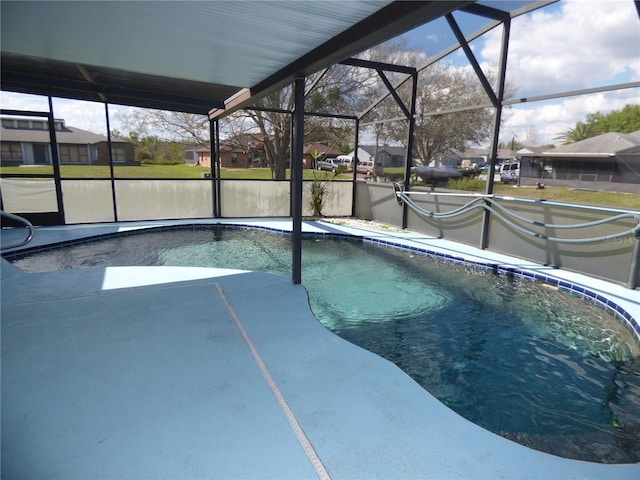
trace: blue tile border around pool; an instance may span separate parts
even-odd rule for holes
[[[303,232],[305,238],[324,237],[355,240],[400,250],[416,253],[430,258],[447,262],[462,264],[470,268],[485,270],[496,274],[527,281],[536,281],[548,284],[555,287],[560,291],[573,295],[601,308],[621,322],[634,336],[636,340],[640,345],[640,322],[622,307],[611,300],[597,293],[570,282],[542,274],[511,266],[501,265],[495,262],[476,260],[440,252],[436,250],[402,244],[396,241],[388,240],[365,235],[359,236],[349,233],[318,231],[320,232]],[[90,235],[77,239],[62,241],[30,248],[26,247],[9,251],[2,256],[9,257],[59,248],[67,245],[88,243],[98,240],[120,236],[134,235],[142,232],[215,227],[232,229],[237,228],[255,229],[285,235],[291,235],[291,230],[243,222],[223,223],[208,223],[194,222],[175,225],[152,225],[130,230]]]

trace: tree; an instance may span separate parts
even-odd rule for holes
[[[258,130],[262,139],[265,149],[265,154],[270,167],[273,180],[285,180],[290,153],[291,131],[291,117],[289,113],[293,107],[293,98],[291,86],[264,96],[258,103],[257,107],[262,107],[266,110],[258,110],[248,109],[238,112],[236,116],[246,116]],[[281,110],[288,113],[280,113]]]
[[[155,137],[203,146],[209,146],[209,122],[206,116],[180,112],[135,108],[130,108],[119,119],[121,123],[130,133],[134,132],[141,137]]]
[[[500,142],[497,148],[504,149],[508,149],[516,151],[522,148],[529,147],[536,147],[540,145],[540,135],[535,127],[530,127],[526,132],[514,135],[509,142]]]
[[[599,112],[586,115],[587,124],[594,125],[594,131],[597,135],[610,132],[625,133],[629,133],[640,130],[640,105],[627,104],[622,110],[614,110],[605,116]]]
[[[488,103],[488,97],[474,71],[469,68],[462,68],[440,62],[421,68],[428,62],[428,56],[420,50],[411,50],[404,45],[390,44],[388,50],[376,52],[377,60],[393,64],[414,66],[418,68],[418,81],[412,158],[422,164],[429,164],[432,160],[443,161],[454,152],[463,150],[469,146],[487,143],[494,123],[494,108],[477,108],[463,109]],[[387,119],[385,123],[376,123],[374,133],[377,142],[406,144],[408,129],[408,121],[398,121],[406,116],[390,96],[367,115],[366,121],[380,121]],[[392,84],[404,75],[404,83],[396,90],[406,107],[410,107],[412,83],[406,74],[390,74]],[[488,69],[485,73],[490,83],[495,85],[497,81],[496,69]],[[376,94],[388,93],[385,86],[381,84]],[[445,112],[460,109],[456,112]]]
[[[633,104],[629,104],[620,110],[613,110],[608,114],[605,115],[599,112],[591,113],[586,115],[586,122],[578,121],[574,128],[569,128],[554,139],[562,140],[564,146],[565,145],[609,132],[625,133],[629,133],[640,130],[640,105]]]
[[[362,104],[363,79],[371,75],[364,75],[355,68],[338,64],[309,78],[308,85],[316,83],[307,96],[305,103],[305,111],[311,113],[317,113],[351,115],[356,115]],[[355,121],[350,120],[309,115],[305,116],[305,143],[322,143],[332,148],[346,153],[353,145]],[[315,83],[319,76],[319,81]]]
[[[365,124],[370,123],[369,133],[374,136],[374,157],[377,156],[378,147],[382,144],[393,143],[406,143],[408,131],[408,124],[405,113],[392,96],[382,79],[383,74],[391,85],[400,85],[396,89],[397,94],[406,108],[410,108],[412,84],[410,75],[389,70],[380,73],[374,70],[369,70],[367,79],[363,82],[362,97],[363,105],[370,109],[361,120]],[[426,54],[420,50],[409,48],[407,42],[403,39],[394,39],[364,53],[360,58],[392,65],[416,67],[426,62],[428,58]],[[380,101],[384,96],[384,100]]]
[[[244,126],[257,129],[263,138],[267,160],[271,168],[272,180],[284,180],[290,154],[291,130],[291,113],[293,106],[292,87],[287,87],[263,97],[257,102],[254,109],[250,107],[236,113],[236,117],[250,119],[250,124]],[[359,93],[372,73],[358,74],[352,66],[337,65],[309,77],[306,84],[315,86],[305,99],[305,112],[326,113],[354,114],[362,104],[364,97]],[[333,148],[346,152],[350,147],[350,140],[353,136],[353,127],[348,120],[341,120],[322,117],[306,116],[305,121],[305,141],[324,143]]]
[[[184,163],[184,145],[178,142],[163,139],[153,136],[142,136],[132,131],[129,135],[130,140],[135,144],[136,148],[135,152],[136,160],[143,164],[158,164],[167,165]]]
[[[539,146],[540,142],[540,135],[535,127],[531,127],[523,134],[518,136],[518,140],[522,142],[524,148],[526,146],[534,147]]]
[[[567,145],[573,143],[592,137],[596,135],[596,131],[594,123],[589,123],[577,122],[575,128],[570,128],[561,133],[558,137],[554,139],[561,140],[563,145]]]
[[[525,144],[520,141],[516,136],[512,136],[512,140],[506,143],[504,142],[499,142],[498,147],[500,149],[509,149],[513,151],[517,151],[518,150],[525,147]]]
[[[454,152],[463,150],[470,145],[478,145],[486,143],[492,130],[494,117],[492,108],[473,109],[441,114],[433,113],[451,110],[462,107],[479,105],[487,102],[487,97],[475,73],[471,70],[443,64],[434,64],[421,73],[418,86],[414,146],[414,154],[421,164],[428,165],[432,160],[443,161]],[[490,82],[495,83],[496,73],[491,70],[487,75]]]

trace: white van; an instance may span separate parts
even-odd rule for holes
[[[519,166],[520,166],[519,162],[511,162],[509,163],[505,163],[501,166],[500,173],[500,179],[502,183],[517,182],[519,178]]]
[[[358,161],[357,170],[358,173],[363,173],[368,175],[372,175],[374,172],[374,162],[370,160],[361,160],[363,161]]]
[[[351,157],[343,155],[333,158],[327,158],[324,160],[317,160],[316,165],[317,170],[325,170],[329,171],[334,172],[340,167],[344,167],[343,170],[351,170]]]
[[[337,165],[342,166],[346,166],[348,171],[352,169],[352,160],[353,160],[351,156],[344,155],[340,155],[336,157],[336,161]]]

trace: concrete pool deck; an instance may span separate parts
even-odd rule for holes
[[[564,459],[525,448],[470,423],[436,400],[393,364],[332,334],[312,316],[304,287],[292,285],[290,279],[264,273],[176,267],[111,267],[31,274],[21,273],[2,259],[2,478],[323,478],[508,479],[538,478],[639,479],[640,465],[603,465]],[[305,222],[304,231],[349,233],[452,252],[470,259],[483,259],[521,269],[533,269],[605,294],[636,318],[640,318],[640,293],[602,281],[414,233],[321,222]],[[290,219],[166,221],[38,228],[30,247],[136,228],[174,224],[233,223],[290,231]],[[3,245],[25,232],[2,230]]]

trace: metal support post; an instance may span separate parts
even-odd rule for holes
[[[510,34],[510,19],[505,19],[503,23],[503,32],[501,50],[501,55],[499,69],[499,80],[495,106],[495,112],[493,129],[489,155],[490,163],[485,193],[490,196],[493,193],[495,170],[497,155],[502,112],[504,96],[508,50]],[[489,242],[489,232],[491,216],[489,210],[484,210],[480,244],[480,248],[484,249],[488,248]]]
[[[410,179],[412,163],[412,154],[414,137],[417,89],[418,74],[416,70],[412,74],[412,95],[408,118],[407,151],[405,167],[404,186],[404,191],[409,191],[410,187]],[[402,228],[406,229],[408,225],[408,210],[407,206],[403,201],[403,209]]]
[[[634,241],[634,245],[633,252],[630,265],[629,277],[627,285],[627,288],[634,289],[638,287],[638,281],[640,265],[640,235],[636,235]]]
[[[218,119],[214,120],[209,120],[210,154],[210,171],[212,195],[212,216],[216,219],[218,216],[218,195],[217,180],[216,163],[215,159],[217,158],[217,131]]]
[[[351,216],[355,216],[356,212],[356,205],[357,193],[356,195],[357,185],[356,183],[357,179],[357,169],[359,161],[358,157],[359,139],[359,126],[360,122],[357,117],[355,120],[354,153],[352,161],[353,174],[352,195],[352,203]]]
[[[105,102],[105,113],[107,132],[107,139],[108,149],[109,165],[111,185],[112,199],[113,211],[114,217],[114,221],[118,222],[117,203],[116,195],[115,178],[115,174],[113,162],[112,145],[112,139],[110,127],[110,120],[109,116],[108,103]]]
[[[49,95],[48,100],[49,111],[48,122],[49,134],[51,149],[52,162],[58,212],[61,224],[66,224],[63,200],[61,181],[61,174],[58,149],[55,130],[55,117],[53,111],[52,97]]]
[[[293,227],[292,244],[292,282],[294,285],[301,284],[302,254],[302,204],[303,182],[302,167],[304,136],[304,106],[305,100],[304,96],[305,78],[296,78],[294,86],[294,98],[293,125],[291,165],[291,176],[292,182],[291,187]]]

